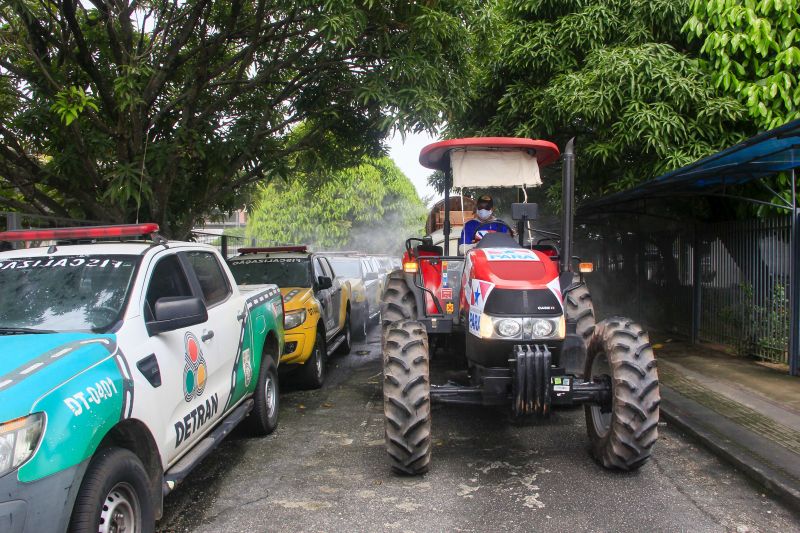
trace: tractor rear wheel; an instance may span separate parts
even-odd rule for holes
[[[587,430],[591,443],[592,456],[603,466],[610,469],[635,470],[644,464],[650,457],[652,448],[658,437],[660,392],[655,358],[647,334],[640,326],[629,319],[621,317],[613,317],[600,322],[596,327],[588,345],[585,372],[586,379],[607,380],[611,386],[610,405],[585,405]]]
[[[583,341],[587,347],[595,327],[595,318],[591,295],[585,283],[569,292],[565,296],[565,307],[567,319],[576,320],[576,333]]]
[[[384,325],[400,320],[407,319],[415,319],[417,315],[416,301],[413,293],[411,289],[403,278],[391,277],[388,281],[381,305],[381,320]]]
[[[413,475],[422,474],[428,470],[431,456],[431,421],[428,336],[424,325],[417,321],[404,320],[391,323],[384,329],[383,348],[383,382],[385,429],[385,441],[392,469],[400,474]]]

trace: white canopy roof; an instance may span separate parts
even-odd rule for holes
[[[537,158],[528,151],[517,150],[455,149],[450,155],[454,188],[468,187],[512,187],[524,185],[529,186],[538,186],[542,184]]]

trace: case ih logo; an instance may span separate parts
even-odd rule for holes
[[[207,369],[205,360],[199,344],[195,336],[188,331],[185,336],[185,356],[186,364],[184,368],[184,395],[186,402],[190,402],[193,398],[198,397],[203,393],[207,377]]]

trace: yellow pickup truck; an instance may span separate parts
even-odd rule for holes
[[[239,286],[277,284],[283,296],[285,341],[280,368],[294,368],[300,375],[301,382],[309,388],[320,388],[324,382],[326,361],[334,352],[345,354],[350,353],[352,332],[351,323],[351,284],[335,276],[327,257],[310,252],[306,246],[281,246],[264,248],[239,248],[239,255],[228,259],[230,269]]]

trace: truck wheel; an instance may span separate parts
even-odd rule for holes
[[[326,363],[326,346],[324,334],[318,329],[314,346],[312,349],[312,353],[308,360],[302,365],[300,371],[302,384],[307,388],[312,389],[319,389],[323,385],[325,377],[326,371],[325,367]]]
[[[383,343],[385,441],[392,469],[398,473],[410,475],[422,474],[428,470],[431,456],[431,420],[428,341],[425,326],[417,321],[405,320],[389,324],[385,331]]]
[[[143,464],[135,454],[126,449],[113,447],[100,450],[91,461],[80,487],[69,524],[69,532],[74,533],[90,533],[120,531],[139,532],[153,532],[155,524],[154,508],[151,496],[149,479]]]
[[[390,278],[388,282],[381,306],[381,320],[384,325],[400,320],[407,319],[415,319],[417,316],[416,301],[413,293],[406,283],[404,279],[394,278]]]
[[[343,330],[344,340],[337,349],[337,353],[342,355],[346,355],[350,353],[352,347],[352,343],[351,314],[349,310],[346,313],[345,322]]]
[[[589,343],[585,371],[587,378],[608,380],[611,385],[610,405],[604,410],[600,405],[585,405],[586,424],[593,456],[601,465],[609,469],[634,470],[643,465],[650,457],[652,448],[658,437],[660,392],[655,358],[646,332],[637,324],[626,318],[615,317],[604,320],[597,325]]]
[[[577,321],[576,328],[576,332],[579,337],[583,339],[585,345],[588,345],[595,327],[595,318],[591,295],[585,283],[579,287],[567,293],[565,299],[565,304],[566,315],[568,319],[574,319]]]
[[[265,351],[262,356],[262,362],[254,395],[254,406],[248,418],[249,430],[252,435],[262,437],[270,434],[278,427],[279,389],[278,374],[272,355]]]

